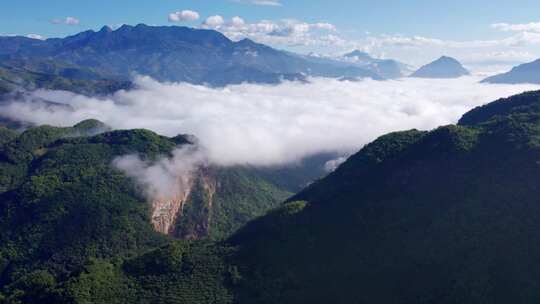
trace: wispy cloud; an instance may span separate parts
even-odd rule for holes
[[[80,20],[79,19],[74,17],[68,16],[69,17],[62,18],[58,18],[51,20],[51,23],[55,24],[74,25],[78,25],[80,24]]]
[[[513,64],[521,62],[529,61],[536,58],[540,54],[536,52],[540,46],[540,32],[520,32],[518,31],[509,36],[497,39],[477,40],[452,40],[421,36],[387,35],[374,35],[368,34],[363,38],[355,40],[343,40],[343,45],[351,49],[360,49],[369,52],[378,57],[397,58],[409,63],[416,65],[421,65],[442,55],[449,55],[457,58],[467,63],[475,64],[483,62],[496,61],[507,62]]]
[[[235,2],[251,4],[255,5],[266,6],[282,6],[282,3],[278,0],[232,0]]]
[[[535,32],[540,33],[540,22],[532,22],[530,23],[520,24],[500,23],[496,23],[491,25],[492,28],[503,31],[510,32]]]

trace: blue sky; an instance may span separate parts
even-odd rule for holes
[[[45,1],[29,0],[5,1],[0,4],[0,35],[39,35],[45,37],[61,37],[89,29],[98,29],[104,25],[110,25],[146,23],[152,25],[182,25],[200,27],[207,17],[218,15],[223,17],[223,21],[206,27],[222,31],[231,38],[238,39],[244,36],[281,48],[302,52],[336,53],[355,48],[366,50],[380,57],[395,57],[417,64],[435,57],[444,52],[474,63],[482,53],[490,53],[494,61],[526,61],[540,56],[540,51],[537,45],[540,41],[540,25],[536,26],[535,22],[540,21],[540,0],[507,1],[469,0],[440,1],[414,0],[365,1],[361,0],[201,0],[90,0],[49,0]],[[198,20],[171,23],[168,19],[170,13],[190,10],[199,14]],[[241,17],[243,31],[229,25],[234,16]],[[260,29],[271,24],[276,26],[269,37],[269,32],[261,33]],[[515,36],[518,42],[503,42]],[[493,25],[502,23],[499,27]]]

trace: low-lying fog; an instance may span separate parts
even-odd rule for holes
[[[286,82],[276,86],[248,84],[231,86],[224,88],[211,88],[181,83],[160,83],[147,77],[135,78],[137,89],[119,92],[104,98],[92,98],[59,91],[37,91],[32,95],[69,106],[53,106],[29,100],[6,103],[0,106],[0,115],[24,120],[35,124],[72,125],[87,118],[96,118],[115,128],[147,128],[164,135],[172,136],[181,133],[193,134],[199,138],[210,162],[222,165],[244,164],[269,165],[288,163],[319,152],[336,151],[347,153],[357,150],[377,137],[388,132],[415,128],[425,130],[456,122],[463,113],[476,106],[528,90],[540,89],[538,85],[505,85],[479,84],[480,78],[472,76],[455,79],[437,80],[408,78],[403,80],[346,82],[330,79],[311,79],[309,84]]]

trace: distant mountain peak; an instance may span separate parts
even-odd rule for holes
[[[122,24],[116,31],[116,32],[120,32],[132,29],[133,27],[133,26],[126,24]]]
[[[434,62],[446,62],[459,63],[459,61],[458,60],[454,58],[449,56],[444,55],[442,56]]]
[[[260,45],[256,42],[248,38],[244,38],[244,39],[239,40],[236,44],[240,46],[256,46]]]
[[[104,32],[109,33],[113,31],[112,28],[106,25],[102,27],[99,32]]]
[[[454,58],[447,56],[442,56],[434,61],[428,64],[423,66],[411,75],[411,77],[426,78],[457,78],[463,76],[470,75],[470,72],[462,66],[460,62]]]

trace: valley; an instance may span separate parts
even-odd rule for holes
[[[185,304],[364,303],[397,304],[535,303],[540,301],[540,242],[540,73],[537,23],[496,22],[488,26],[467,16],[482,13],[494,20],[502,16],[473,3],[399,4],[334,3],[276,0],[203,3],[186,1],[192,8],[179,11],[175,4],[133,2],[118,12],[119,3],[69,3],[70,15],[62,16],[37,2],[25,17],[20,12],[25,3],[0,4],[0,227],[0,304],[181,303]],[[539,7],[532,4],[523,6],[528,14]],[[85,18],[71,16],[72,10]]]

